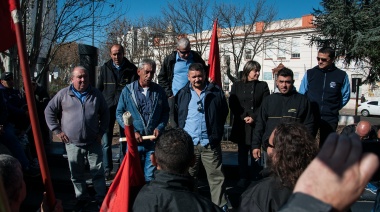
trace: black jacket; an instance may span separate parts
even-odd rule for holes
[[[135,65],[125,58],[124,57],[124,62],[119,72],[113,66],[113,60],[111,59],[102,66],[99,75],[97,85],[96,87],[101,91],[106,101],[109,108],[113,106],[117,106],[122,89],[128,84],[132,82],[138,78],[137,72],[137,68]]]
[[[222,211],[221,209],[206,198],[192,191],[193,187],[193,179],[189,174],[188,176],[175,174],[160,170],[155,171],[155,178],[148,184],[143,187],[138,194],[133,205],[133,211],[138,212],[153,212],[157,211],[168,212],[193,211],[200,212],[205,211],[209,212],[218,211]]]
[[[301,193],[296,193],[292,195],[291,196],[286,204],[278,211],[283,212],[303,212],[310,211],[327,212],[334,211],[331,205],[329,205],[311,196]]]
[[[242,195],[240,199],[239,211],[246,212],[250,211],[255,212],[267,212],[278,211],[281,207],[283,205],[287,202],[288,198],[292,195],[292,189],[286,187],[282,185],[279,179],[273,176],[265,178],[254,184],[252,183],[245,191]]]
[[[224,131],[224,126],[226,118],[228,114],[228,107],[225,96],[221,89],[216,85],[212,83],[208,83],[206,90],[204,101],[205,118],[207,128],[207,132],[209,141],[211,148],[213,148],[219,145],[221,141]],[[175,98],[176,105],[175,118],[177,123],[180,128],[184,128],[186,121],[188,113],[188,106],[191,99],[190,84],[189,81],[177,94]]]
[[[314,123],[314,119],[309,102],[305,96],[294,90],[287,94],[275,93],[268,96],[264,99],[262,104],[260,108],[259,114],[257,118],[252,140],[252,149],[260,148],[262,143],[264,145],[264,149],[266,149],[269,137],[272,132],[279,123],[288,122],[296,122],[304,124],[310,133],[312,135]]]
[[[238,81],[233,84],[230,94],[229,101],[229,105],[231,112],[234,116],[231,133],[231,141],[236,143],[240,143],[250,145],[253,131],[256,119],[258,114],[259,108],[264,98],[269,95],[269,89],[267,83],[262,81],[249,81],[245,83],[242,81]],[[248,116],[252,117],[254,121],[252,124],[245,124],[244,118]]]
[[[174,75],[174,68],[176,61],[176,59],[177,51],[173,51],[172,53],[165,58],[161,67],[161,69],[158,75],[158,84],[162,87],[163,87],[166,93],[167,97],[169,97],[173,96],[172,88],[172,84]],[[194,63],[201,63],[204,67],[207,75],[208,71],[207,70],[208,67],[206,66],[205,62],[197,52],[191,50],[191,54],[193,55],[193,59]]]

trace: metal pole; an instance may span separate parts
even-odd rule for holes
[[[44,184],[46,191],[48,204],[50,208],[54,208],[56,201],[54,192],[51,180],[49,169],[47,162],[45,150],[42,141],[42,137],[39,123],[38,119],[36,106],[32,88],[29,66],[27,60],[26,48],[21,21],[20,5],[13,0],[17,6],[16,10],[11,11],[12,16],[15,27],[16,37],[17,41],[17,45],[20,63],[26,96],[30,121],[32,128],[33,136],[36,148],[38,158],[41,170],[42,180]]]

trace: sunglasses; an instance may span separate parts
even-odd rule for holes
[[[325,62],[329,60],[327,58],[323,58],[317,57],[317,61],[320,61]]]
[[[267,146],[271,148],[275,148],[273,144],[272,146],[268,141]]]
[[[180,53],[184,55],[185,54],[189,54],[190,52],[190,50],[184,51],[177,50],[180,52]]]

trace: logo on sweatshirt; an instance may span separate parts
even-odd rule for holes
[[[288,112],[291,113],[297,113],[297,109],[289,109]]]
[[[336,82],[330,82],[330,88],[335,88],[336,86]]]

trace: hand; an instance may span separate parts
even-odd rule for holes
[[[348,208],[352,203],[356,201],[363,191],[366,185],[379,166],[379,159],[375,154],[371,153],[362,155],[362,147],[360,139],[357,135],[352,135],[349,137],[342,135],[340,136],[334,133],[335,134],[330,134],[320,152],[303,173],[298,180],[293,192],[300,192],[314,197],[330,205],[335,209],[339,211],[342,211]]]
[[[157,129],[156,128],[153,132],[153,136],[154,134],[155,138],[149,139],[152,141],[158,138],[160,134],[160,131]]]
[[[62,142],[67,144],[68,143],[70,142],[68,137],[67,136],[64,132],[60,132],[62,133],[57,134],[57,138],[58,136]]]
[[[259,159],[261,156],[261,149],[257,148],[258,149],[253,149],[252,152],[252,154],[255,159]]]
[[[254,121],[252,117],[247,116],[247,117],[244,118],[244,120],[246,124],[250,124],[254,122],[252,121]]]
[[[63,212],[64,210],[63,211],[62,201],[58,199],[56,199],[56,203],[53,209],[54,210],[50,210],[50,209],[47,202],[46,192],[44,192],[43,195],[43,200],[40,207],[40,211],[43,212]]]
[[[138,143],[144,142],[143,141],[141,134],[139,132],[135,132],[135,138]]]

